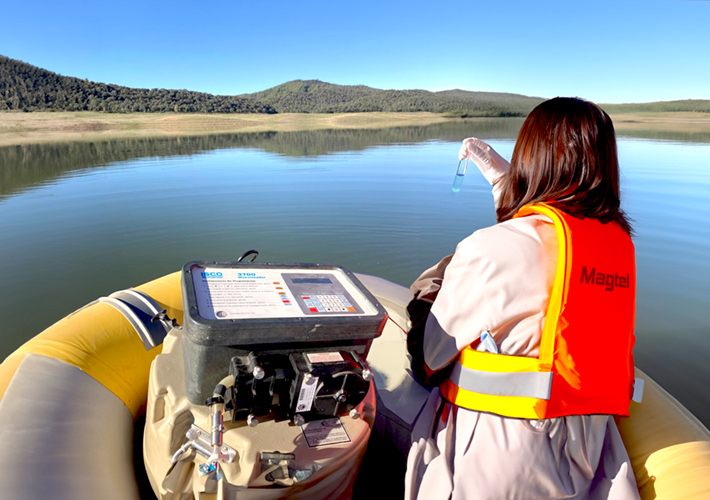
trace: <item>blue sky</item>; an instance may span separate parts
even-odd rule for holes
[[[121,2],[6,0],[1,8],[0,53],[64,75],[134,87],[187,89],[229,95],[258,91],[295,79],[316,79],[344,85],[362,84],[377,88],[443,90],[457,88],[476,91],[509,92],[544,97],[575,95],[601,103],[710,98],[710,0],[586,1],[390,1],[269,1],[181,1],[125,0]]]

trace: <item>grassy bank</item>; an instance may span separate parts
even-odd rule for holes
[[[710,134],[710,113],[696,112],[646,112],[642,113],[634,113],[610,114],[618,133],[629,133],[649,131],[668,131],[691,134]]]
[[[37,112],[29,113],[5,112],[0,114],[0,146],[75,141],[95,141],[125,138],[190,136],[211,134],[272,131],[283,132],[310,130],[377,129],[396,127],[419,126],[454,121],[472,120],[431,113],[389,113],[385,112],[320,114],[164,114],[158,113],[112,114],[88,112]],[[710,114],[693,112],[656,112],[652,113],[627,113],[611,115],[619,134],[627,133],[671,130],[681,133],[710,134]]]
[[[221,133],[274,131],[279,132],[309,130],[340,129],[374,129],[432,124],[453,120],[443,115],[430,113],[358,113],[324,114],[184,114],[156,113],[112,114],[88,112],[38,112],[28,113],[6,112],[0,114],[0,146],[68,141],[92,141],[106,139],[152,137],[186,136]]]

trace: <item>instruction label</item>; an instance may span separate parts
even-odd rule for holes
[[[302,432],[306,440],[307,444],[310,448],[350,442],[351,441],[344,426],[340,418],[333,418],[324,420],[312,421],[301,427]]]
[[[313,402],[315,398],[317,385],[318,383],[319,377],[312,376],[309,378],[304,380],[301,386],[296,408],[296,412],[306,412],[311,410]]]
[[[279,318],[304,316],[298,306],[294,306],[293,298],[283,281],[280,273],[268,270],[216,268],[202,268],[194,270],[192,274],[199,314],[205,319],[220,320],[251,318]]]

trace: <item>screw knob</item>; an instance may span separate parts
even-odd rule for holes
[[[247,425],[250,427],[254,427],[258,425],[258,421],[257,417],[253,414],[249,414],[247,417]]]
[[[257,380],[259,380],[263,379],[265,375],[265,371],[264,370],[261,366],[257,365],[258,366],[255,366],[252,372],[253,377]]]

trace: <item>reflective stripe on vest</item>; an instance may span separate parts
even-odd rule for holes
[[[528,397],[548,400],[550,397],[552,382],[552,372],[508,372],[500,373],[477,370],[465,367],[459,363],[455,363],[449,378],[452,383],[459,387],[463,387],[470,391],[488,395]]]
[[[449,378],[440,387],[443,396],[452,403],[471,409],[520,418],[548,418],[566,415],[603,413],[627,415],[633,383],[633,360],[632,356],[635,295],[635,270],[633,245],[628,235],[615,223],[604,224],[592,219],[576,219],[548,205],[540,204],[521,208],[516,217],[540,213],[549,217],[554,223],[558,241],[558,260],[555,278],[541,339],[539,358],[504,355],[475,350],[471,345],[461,351]]]

